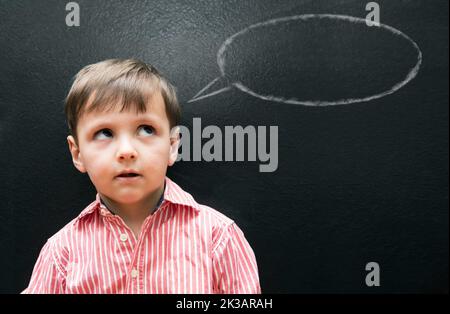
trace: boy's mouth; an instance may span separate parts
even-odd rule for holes
[[[126,174],[122,174],[117,177],[132,177],[139,176],[138,174],[132,173],[128,173]]]
[[[140,180],[142,176],[136,173],[122,173],[115,177],[115,179],[116,181],[121,183],[124,184],[134,184],[140,181]]]
[[[123,171],[118,175],[115,177],[125,177],[123,178],[132,177],[136,177],[141,175],[136,171],[131,169],[126,169],[128,170]]]

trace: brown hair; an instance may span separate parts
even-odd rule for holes
[[[77,73],[69,92],[65,100],[65,113],[70,133],[74,136],[76,143],[78,143],[77,134],[77,123],[82,114],[94,111],[105,111],[113,109],[118,104],[122,105],[120,112],[130,109],[135,109],[136,113],[142,113],[146,111],[146,104],[155,91],[161,93],[165,103],[165,108],[171,128],[179,124],[181,113],[180,107],[177,99],[175,87],[152,66],[136,59],[109,59],[97,63],[86,66]],[[86,109],[86,104],[92,99],[91,105]]]

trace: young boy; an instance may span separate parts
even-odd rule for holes
[[[74,219],[48,240],[40,252],[28,286],[22,293],[261,293],[255,256],[243,233],[232,220],[212,208],[197,203],[192,196],[166,177],[167,167],[174,164],[178,153],[180,111],[174,88],[155,68],[140,61],[112,59],[87,66],[78,73],[66,99],[65,110],[71,135],[67,138],[74,165],[80,172],[88,174],[97,191],[96,199]]]

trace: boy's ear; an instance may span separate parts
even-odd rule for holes
[[[80,157],[80,151],[73,136],[70,134],[67,138],[68,143],[70,152],[72,156],[72,158],[74,165],[80,172],[85,173],[86,173],[86,170],[82,161]]]
[[[180,129],[177,125],[171,129],[170,136],[170,144],[169,161],[168,165],[171,166],[175,163],[176,160],[178,155],[178,151],[180,140]]]

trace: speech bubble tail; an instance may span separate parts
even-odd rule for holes
[[[232,87],[230,87],[228,82],[223,76],[219,76],[213,80],[209,83],[188,101],[188,103],[194,102],[214,95],[221,93],[230,89]]]

